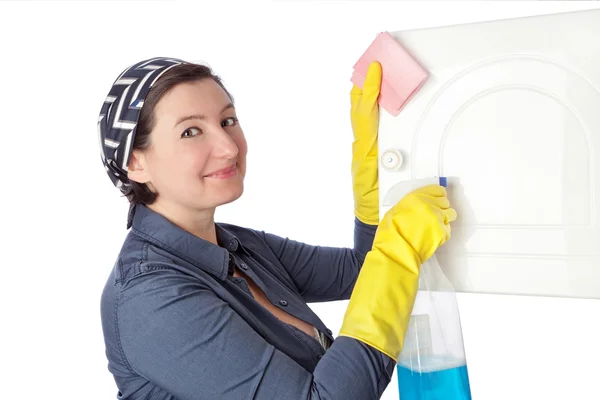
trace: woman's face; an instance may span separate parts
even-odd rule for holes
[[[158,193],[157,203],[175,205],[195,210],[208,209],[234,201],[241,196],[246,168],[247,144],[242,130],[237,120],[235,110],[226,92],[212,79],[201,80],[177,85],[165,94],[157,104],[154,111],[155,126],[150,135],[150,148],[143,152],[134,155],[152,189]]]

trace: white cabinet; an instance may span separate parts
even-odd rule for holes
[[[379,141],[381,214],[385,213],[397,199],[385,202],[386,195],[399,181],[434,176],[447,176],[449,197],[458,214],[451,240],[438,251],[437,259],[458,292],[517,294],[567,297],[600,298],[600,58],[600,9],[515,19],[390,33],[431,74],[428,80],[396,118],[381,110]]]

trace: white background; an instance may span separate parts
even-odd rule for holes
[[[353,213],[350,168],[352,135],[349,117],[350,78],[353,64],[380,31],[393,31],[599,7],[596,2],[359,2],[284,1],[213,4],[209,2],[28,2],[0,2],[0,99],[2,211],[0,248],[2,325],[0,330],[2,367],[0,399],[115,399],[116,388],[106,366],[99,310],[100,294],[124,237],[127,205],[106,175],[100,161],[96,125],[98,112],[113,80],[126,66],[145,58],[163,55],[210,63],[236,98],[238,113],[249,143],[248,175],[242,199],[217,211],[218,220],[260,229],[314,244],[351,247],[353,238]],[[600,301],[458,294],[473,399],[600,399],[596,383],[600,353]],[[346,302],[312,305],[335,333],[339,330]],[[395,377],[383,398],[398,399]],[[590,43],[590,51],[598,51],[597,43]]]

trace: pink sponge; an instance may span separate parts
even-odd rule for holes
[[[393,116],[397,116],[408,101],[420,88],[428,78],[428,74],[408,53],[388,32],[381,32],[354,66],[354,72],[351,79],[353,83],[362,89],[370,62],[376,61],[380,63],[382,68],[382,82],[378,101],[380,105]]]

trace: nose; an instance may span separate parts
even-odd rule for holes
[[[214,156],[219,158],[232,159],[238,156],[239,150],[237,145],[228,132],[220,126],[214,130],[213,141],[213,147],[212,151]]]

